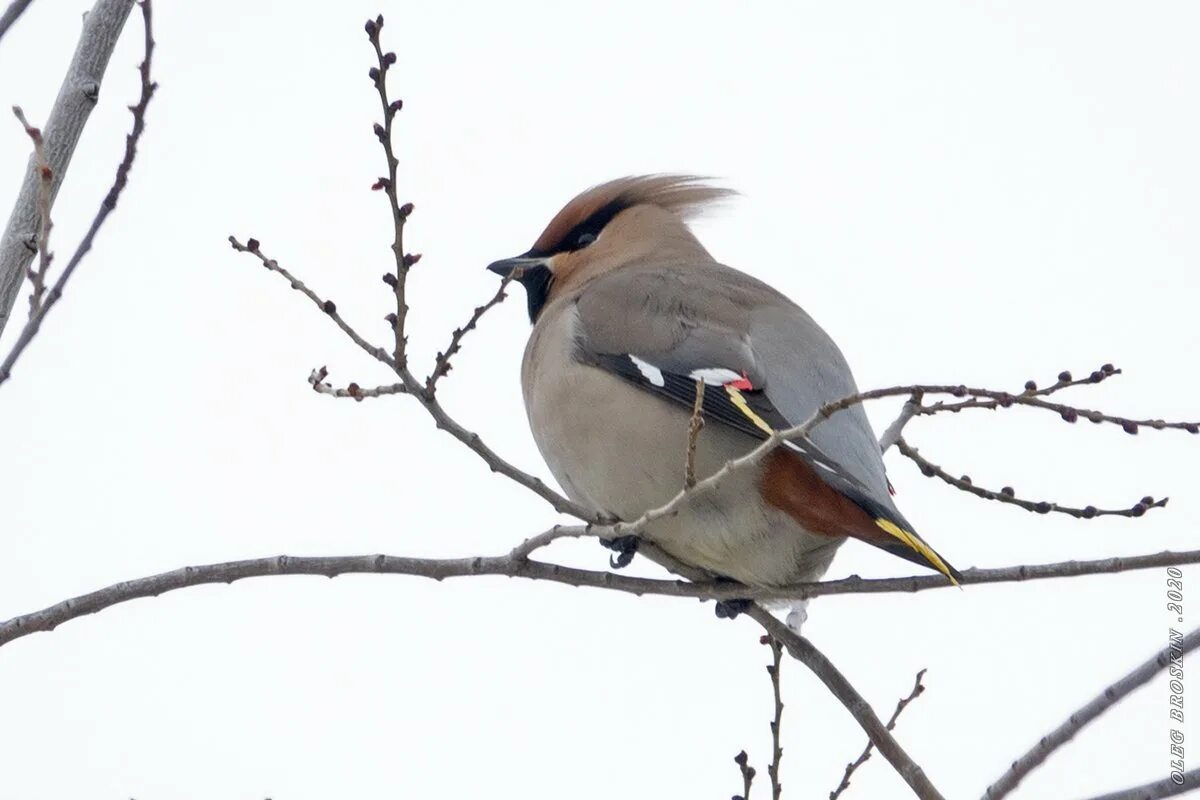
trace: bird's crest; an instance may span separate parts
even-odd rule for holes
[[[558,212],[535,242],[530,254],[547,255],[572,248],[581,233],[588,232],[597,233],[621,211],[639,205],[654,205],[675,213],[684,219],[690,218],[712,203],[735,194],[732,190],[709,185],[703,177],[678,175],[649,175],[624,177],[589,188],[571,200]]]

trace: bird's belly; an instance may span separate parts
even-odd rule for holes
[[[649,394],[636,394],[637,408],[630,408],[627,384],[618,388],[606,384],[620,380],[580,365],[554,380],[531,385],[528,407],[535,439],[555,478],[574,501],[632,522],[646,511],[666,504],[684,487],[688,416],[676,406]],[[644,535],[677,559],[750,585],[778,585],[817,578],[825,571],[842,539],[806,531],[785,513],[762,502],[759,492],[759,467],[733,472],[713,490],[699,492],[674,514],[649,524]],[[712,423],[699,433],[695,463],[697,478],[702,479],[719,470],[729,459],[743,455],[758,444],[754,439]],[[576,402],[581,395],[592,400],[586,404]]]

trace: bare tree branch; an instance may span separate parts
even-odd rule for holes
[[[22,14],[33,0],[13,0],[2,16],[0,16],[0,37],[1,39],[8,30]]]
[[[1028,397],[1045,397],[1071,387],[1097,384],[1122,373],[1122,370],[1115,367],[1110,363],[1106,363],[1083,379],[1075,379],[1070,371],[1061,372],[1054,383],[1042,388],[1033,380],[1027,380],[1020,395]],[[978,398],[972,398],[966,401],[956,402],[940,401],[929,406],[919,406],[916,410],[917,415],[930,415],[946,411],[956,413],[966,408],[991,409],[1006,407],[999,399],[986,400]]]
[[[1170,777],[1139,786],[1089,798],[1086,800],[1157,800],[1164,798],[1173,797],[1200,789],[1200,768],[1181,773],[1181,781],[1177,782]]]
[[[378,37],[385,21],[380,14],[375,20],[366,22],[365,29],[376,54],[378,66],[369,70],[369,75],[378,92],[384,119],[383,125],[376,124],[374,130],[385,154],[388,176],[378,180],[374,186],[385,191],[392,213],[394,238],[392,246],[397,268],[396,274],[389,282],[394,292],[396,311],[391,322],[395,336],[393,358],[398,368],[407,369],[405,327],[408,308],[406,300],[406,280],[409,269],[419,261],[420,256],[405,253],[403,239],[404,225],[414,209],[411,203],[400,204],[397,195],[397,175],[398,161],[393,152],[392,136],[394,117],[403,108],[402,100],[390,101],[386,86],[386,78],[390,68],[398,61],[395,52],[384,53]]]
[[[772,637],[783,643],[793,657],[805,664],[848,710],[867,734],[871,741],[921,800],[944,800],[942,796],[925,775],[922,769],[907,754],[876,715],[867,702],[836,668],[810,641],[794,632],[759,605],[753,605],[745,613],[760,623]]]
[[[39,180],[39,189],[37,203],[39,226],[36,242],[36,247],[39,257],[39,263],[36,269],[30,269],[28,273],[32,284],[29,302],[29,317],[35,315],[40,308],[45,286],[45,280],[53,257],[49,249],[49,235],[53,226],[51,215],[53,184],[53,171],[46,156],[43,136],[41,130],[30,124],[19,106],[14,106],[12,110],[35,147],[33,156]]]
[[[1055,512],[1082,519],[1090,519],[1103,516],[1141,517],[1150,509],[1166,507],[1169,498],[1156,499],[1147,495],[1129,508],[1117,509],[1099,509],[1091,505],[1081,508],[1070,507],[1047,501],[1031,501],[1017,497],[1011,487],[1003,487],[998,493],[975,485],[968,475],[956,478],[937,465],[922,457],[916,448],[911,447],[903,437],[898,437],[896,444],[901,453],[918,465],[922,473],[928,477],[935,477],[952,486],[981,498],[1015,506],[1040,514]]]
[[[52,630],[60,624],[126,602],[193,586],[277,575],[310,575],[331,576],[356,573],[399,574],[438,579],[479,575],[501,575],[619,591],[626,593],[711,600],[751,599],[768,601],[835,595],[911,592],[950,586],[941,575],[912,576],[901,578],[869,579],[854,577],[769,589],[756,589],[733,583],[635,578],[611,572],[583,570],[528,559],[527,554],[554,539],[597,535],[585,526],[560,526],[527,540],[505,556],[440,559],[408,558],[376,554],[320,557],[277,556],[188,567],[120,583],[0,623],[0,645],[34,632]],[[1073,561],[1027,566],[965,570],[962,585],[995,583],[1087,575],[1200,563],[1200,550],[1091,561]],[[681,565],[674,565],[690,576],[697,573]],[[655,551],[648,542],[645,546],[647,556]]]
[[[84,256],[90,251],[98,232],[114,208],[127,183],[129,174],[136,155],[137,144],[144,130],[146,109],[157,86],[150,78],[151,59],[154,47],[150,0],[141,0],[144,28],[144,57],[139,69],[141,76],[141,92],[137,104],[131,107],[133,118],[132,132],[127,135],[123,157],[118,165],[115,178],[88,230],[43,302],[27,321],[11,350],[0,365],[0,385],[10,377],[13,366],[40,329],[43,321],[62,296],[63,290]],[[0,296],[3,292],[3,268],[4,252],[0,244]],[[6,314],[11,308],[11,302],[5,308],[0,302],[0,310]],[[0,328],[5,320],[0,316]],[[47,140],[47,151],[51,147]]]
[[[506,275],[502,279],[495,295],[483,305],[475,308],[469,320],[464,326],[453,331],[450,342],[445,351],[437,354],[434,369],[428,377],[425,385],[426,393],[431,396],[435,393],[437,382],[451,370],[450,359],[460,351],[463,338],[469,332],[475,329],[478,323],[484,314],[504,300],[507,296],[506,289],[513,279],[511,275]]]
[[[772,800],[780,800],[782,788],[779,772],[783,751],[780,740],[782,717],[784,706],[781,696],[780,673],[783,646],[781,642],[769,635],[764,635],[761,641],[772,649],[772,663],[766,667],[772,683],[774,707],[774,716],[769,726],[772,736],[772,760],[767,767],[772,789]]]
[[[705,389],[705,383],[701,380],[696,380],[696,387],[695,398],[687,432],[687,444],[685,454],[685,465],[684,491],[689,490],[696,485],[695,459],[698,436],[704,425],[703,404]]]
[[[869,742],[857,759],[846,766],[841,782],[829,796],[829,800],[837,800],[850,785],[851,778],[855,771],[869,759],[874,748],[873,742]],[[898,717],[910,703],[923,693],[925,687],[921,681],[927,670],[923,669],[916,674],[913,688],[907,696],[898,701],[897,705],[885,727],[889,731],[894,730]]]
[[[881,453],[886,453],[901,437],[903,429],[916,414],[921,405],[922,395],[917,392],[905,402],[899,415],[883,433],[878,442]]]
[[[1178,659],[1200,645],[1200,627],[1185,635],[1179,643],[1173,643],[1108,687],[1096,697],[1073,713],[1064,723],[1039,741],[1037,745],[1013,762],[1008,771],[987,789],[982,800],[998,800],[1006,796],[1015,789],[1022,779],[1039,766],[1055,751],[1071,740],[1077,733],[1136,689],[1144,685],[1172,662],[1172,656]]]
[[[335,388],[323,380],[329,375],[325,366],[312,371],[309,376],[308,382],[316,392],[338,398],[350,398],[360,402],[366,398],[374,398],[391,395],[408,393],[407,388],[401,382],[364,389],[354,382],[349,383],[346,388],[342,389]]]
[[[133,0],[99,0],[85,18],[80,38],[57,97],[43,129],[47,158],[53,174],[51,192],[52,201],[57,194],[84,126],[99,97],[100,86],[110,57],[133,4]],[[38,199],[40,181],[35,160],[31,158],[29,167],[0,242],[0,334],[4,330],[30,263],[34,257],[37,234],[39,228]],[[0,35],[25,8],[18,0],[5,13]]]
[[[756,775],[756,771],[754,767],[748,765],[748,754],[743,750],[733,759],[739,768],[743,782],[743,794],[733,796],[732,800],[750,800],[750,794],[753,780]]]

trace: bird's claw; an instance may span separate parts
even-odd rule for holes
[[[734,619],[742,613],[748,610],[753,601],[749,599],[731,599],[718,601],[715,606],[715,612],[717,617],[723,619]]]
[[[615,551],[616,555],[610,557],[610,568],[615,569],[622,569],[630,564],[638,549],[639,539],[636,535],[626,535],[607,540],[601,540],[601,544],[611,550]]]

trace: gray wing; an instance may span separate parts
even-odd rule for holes
[[[615,271],[594,280],[576,301],[582,326],[580,346],[583,351],[612,356],[633,355],[666,373],[688,376],[701,369],[724,369],[744,376],[752,387],[761,393],[759,407],[771,407],[777,415],[773,425],[794,425],[803,422],[822,405],[858,392],[846,359],[828,335],[805,312],[777,291],[739,271],[717,264],[690,264]],[[823,422],[810,437],[823,453],[871,491],[872,498],[898,515],[890,496],[877,441],[862,407],[854,406]]]

